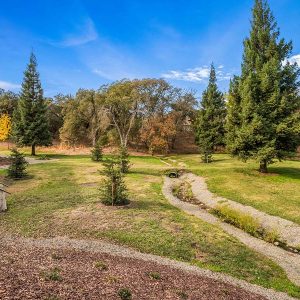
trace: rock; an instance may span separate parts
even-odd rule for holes
[[[279,242],[274,242],[275,247],[276,246],[279,246]]]
[[[6,211],[7,210],[6,197],[6,191],[0,187],[0,212]]]

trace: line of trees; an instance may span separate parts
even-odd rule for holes
[[[216,71],[212,64],[208,87],[203,93],[198,112],[196,108],[197,102],[194,93],[174,87],[163,79],[122,80],[101,86],[98,90],[79,89],[75,96],[60,94],[52,98],[44,98],[35,57],[32,53],[25,73],[20,95],[0,90],[0,115],[5,114],[12,118],[12,135],[18,145],[32,146],[32,154],[35,155],[35,147],[41,145],[47,146],[54,140],[58,140],[62,143],[71,146],[82,144],[94,146],[101,141],[101,146],[107,143],[116,144],[122,148],[130,146],[147,149],[151,153],[167,153],[172,151],[183,134],[187,134],[186,128],[193,129],[204,162],[211,162],[212,154],[218,149],[226,149],[233,155],[243,160],[255,159],[260,163],[260,172],[266,172],[268,165],[274,161],[286,158],[300,143],[300,121],[299,68],[296,64],[290,64],[288,60],[292,50],[292,43],[280,38],[279,30],[266,0],[255,0],[250,35],[244,42],[244,50],[240,76],[232,78],[228,94],[223,94],[218,89]]]
[[[0,107],[1,113],[6,114],[12,118],[12,136],[17,145],[24,146],[31,146],[34,156],[36,146],[49,146],[53,140],[57,140],[70,147],[78,145],[95,146],[99,141],[102,146],[108,143],[127,148],[129,145],[138,148],[147,150],[152,153],[168,153],[174,148],[178,135],[185,130],[186,126],[190,126],[195,119],[197,102],[193,92],[180,89],[174,87],[163,79],[122,80],[101,86],[98,90],[86,89],[79,89],[75,96],[60,94],[52,98],[44,98],[41,85],[35,55],[31,54],[29,63],[25,72],[20,95],[9,92],[0,91]]]
[[[226,145],[228,151],[233,155],[243,160],[254,159],[259,162],[259,170],[263,173],[267,172],[268,165],[276,160],[281,160],[291,155],[300,143],[300,125],[299,66],[288,62],[292,49],[292,43],[279,38],[280,34],[274,17],[266,0],[256,0],[252,12],[252,16],[250,36],[244,40],[244,50],[240,76],[236,76],[231,80],[229,92],[227,96],[227,116],[225,112],[224,96],[218,91],[214,67],[212,66],[208,88],[204,91],[200,109],[196,123],[197,140],[206,162],[210,161],[211,155],[218,146]]]

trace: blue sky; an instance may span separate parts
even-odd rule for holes
[[[125,78],[136,78],[163,77],[176,86],[196,90],[199,95],[207,83],[208,67],[213,60],[219,73],[219,84],[222,91],[227,91],[230,75],[239,73],[242,53],[242,41],[249,33],[252,0],[212,0],[159,0],[146,1],[138,0],[71,0],[8,0],[0,0],[1,5],[0,16],[0,87],[18,92],[31,49],[35,52],[38,60],[42,83],[46,96],[52,96],[58,93],[75,93],[78,88],[97,88],[102,84]],[[270,5],[280,27],[282,36],[293,41],[294,47],[293,53],[294,59],[300,61],[300,38],[299,34],[300,22],[300,0],[269,0]]]

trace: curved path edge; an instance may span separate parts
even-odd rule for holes
[[[181,177],[191,183],[193,193],[195,197],[208,206],[215,209],[219,205],[224,205],[228,206],[234,210],[239,211],[246,214],[251,216],[259,222],[262,227],[270,231],[276,232],[280,241],[287,244],[289,246],[297,249],[300,245],[300,226],[292,221],[284,219],[278,216],[270,215],[255,208],[251,206],[247,205],[222,197],[217,196],[209,191],[206,183],[204,178],[196,175],[192,173],[186,173]],[[296,253],[298,251],[295,249]]]
[[[4,243],[7,245],[13,245],[20,244],[29,247],[33,247],[53,249],[68,249],[109,254],[115,256],[130,258],[134,258],[149,262],[153,262],[158,264],[163,265],[184,271],[190,273],[219,281],[241,288],[250,293],[254,293],[262,296],[270,300],[290,300],[295,299],[282,292],[279,292],[256,285],[227,275],[200,268],[183,262],[173,260],[155,255],[143,253],[133,249],[118,245],[102,241],[70,239],[66,237],[59,237],[48,239],[19,238],[8,236],[0,237],[0,243]]]
[[[168,177],[164,177],[163,191],[164,196],[169,200],[169,202],[173,205],[187,213],[196,217],[204,221],[214,225],[218,225],[220,227],[226,232],[235,237],[248,247],[258,252],[271,259],[284,269],[289,279],[294,283],[300,286],[300,258],[299,254],[290,253],[282,249],[264,241],[254,237],[243,231],[229,224],[222,222],[221,220],[202,209],[197,205],[181,201],[173,195],[172,190],[173,185],[177,182],[180,182],[180,179],[172,179]]]

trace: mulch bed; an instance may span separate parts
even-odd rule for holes
[[[68,299],[76,300],[81,299],[114,300],[121,299],[117,292],[124,287],[132,291],[132,300],[156,299],[167,300],[182,300],[186,299],[193,300],[236,299],[251,300],[266,299],[261,296],[251,294],[239,288],[207,278],[187,273],[183,271],[160,265],[135,259],[112,256],[105,254],[71,250],[59,250],[35,248],[27,248],[23,246],[12,246],[0,245],[0,299],[45,299],[49,300]],[[153,272],[155,276],[149,276]]]

